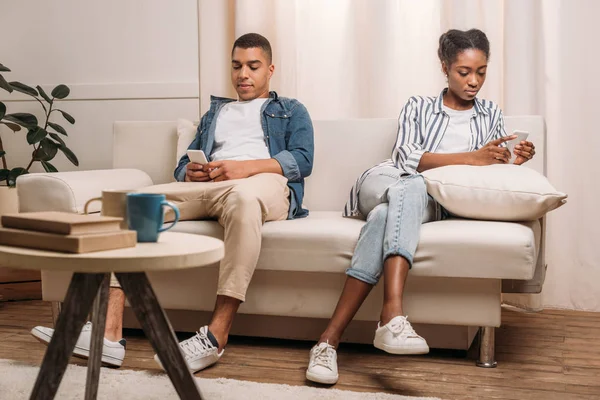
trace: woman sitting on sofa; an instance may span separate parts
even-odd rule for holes
[[[485,82],[489,51],[489,42],[483,31],[472,29],[467,31],[451,30],[440,36],[438,53],[442,69],[449,84],[438,97],[411,97],[400,113],[397,140],[390,159],[364,172],[353,187],[344,211],[344,216],[361,216],[367,220],[360,234],[342,294],[330,322],[311,352],[306,376],[308,380],[332,385],[338,381],[337,356],[336,350],[343,332],[379,278],[384,275],[384,302],[374,340],[375,347],[392,354],[424,354],[430,351],[426,341],[415,332],[404,314],[402,300],[405,283],[419,241],[421,224],[442,219],[446,216],[446,211],[427,194],[425,182],[420,172],[441,166],[461,164],[482,166],[509,162],[512,154],[501,144],[517,136],[506,136],[502,113],[496,103],[475,97]],[[535,150],[532,142],[524,141],[515,147],[516,164],[523,164],[534,156]]]

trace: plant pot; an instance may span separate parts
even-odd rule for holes
[[[17,192],[16,188],[0,187],[0,215],[11,213],[18,213],[18,201]]]

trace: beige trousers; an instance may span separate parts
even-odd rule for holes
[[[217,294],[232,297],[243,301],[259,257],[261,246],[261,229],[264,222],[286,220],[289,209],[287,178],[279,174],[265,173],[242,179],[218,182],[177,182],[153,186],[139,190],[140,192],[165,194],[167,199],[178,206],[181,220],[216,219],[224,228],[225,254],[220,266]],[[175,214],[168,208],[164,221],[172,221]],[[113,287],[118,285],[111,281]]]

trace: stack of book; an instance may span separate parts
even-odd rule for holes
[[[0,245],[4,245],[72,253],[84,253],[129,247],[134,247],[138,239],[135,231],[120,229],[121,218],[92,215],[86,215],[63,212],[28,212],[30,213],[5,214],[1,217],[0,238]]]

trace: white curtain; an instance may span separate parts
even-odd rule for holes
[[[600,173],[597,162],[600,140],[595,115],[599,108],[600,80],[596,72],[600,61],[598,39],[600,35],[594,25],[600,12],[600,1],[592,0],[235,0],[223,1],[199,0],[201,112],[207,111],[210,95],[235,96],[229,81],[230,50],[235,38],[247,32],[260,32],[272,42],[276,69],[271,88],[284,96],[297,98],[305,104],[314,119],[396,117],[408,97],[416,94],[436,96],[445,85],[437,56],[438,35],[451,28],[466,29],[474,27],[484,30],[491,41],[491,56],[488,78],[480,96],[499,102],[506,115],[538,114],[545,116],[548,133],[547,170],[550,181],[559,189],[569,194],[568,205],[549,214],[548,223],[547,252],[548,271],[542,295],[535,298],[528,296],[512,297],[511,301],[525,305],[600,311],[600,218],[595,204],[600,195],[600,189],[593,183]]]

